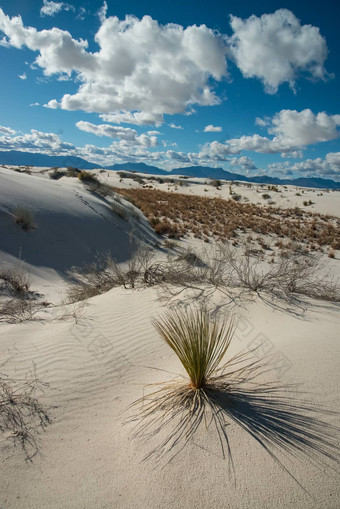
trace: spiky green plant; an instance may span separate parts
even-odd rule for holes
[[[228,325],[224,324],[219,324],[217,320],[211,321],[208,311],[205,308],[197,310],[190,309],[188,312],[178,311],[169,311],[163,319],[153,321],[155,327],[163,339],[172,349],[179,359],[190,378],[190,384],[193,389],[200,390],[206,386],[218,367],[224,356],[230,344],[233,334],[233,324],[231,320]]]
[[[181,442],[184,446],[196,432],[201,422],[205,422],[207,429],[212,421],[218,434],[223,454],[225,442],[229,451],[229,442],[226,432],[225,412],[221,412],[219,401],[222,394],[227,396],[236,379],[241,379],[244,375],[244,367],[239,367],[240,359],[239,354],[224,363],[222,361],[232,339],[234,330],[233,320],[223,323],[211,319],[208,310],[204,308],[199,309],[189,308],[189,310],[172,310],[167,312],[163,318],[153,320],[153,324],[160,335],[176,354],[188,375],[189,380],[184,376],[159,384],[150,384],[158,386],[156,390],[134,402],[129,408],[141,405],[141,409],[137,415],[133,415],[129,420],[134,420],[140,422],[134,436],[153,436],[169,428],[169,433],[165,438],[147,457],[165,453]]]

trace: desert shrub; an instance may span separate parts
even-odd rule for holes
[[[96,182],[98,180],[95,175],[92,174],[87,171],[83,170],[78,173],[78,176],[79,180],[86,183],[92,182]]]
[[[224,450],[223,441],[228,442],[226,431],[226,413],[218,403],[218,398],[223,394],[230,394],[234,376],[239,369],[233,364],[235,357],[221,365],[232,339],[234,330],[232,320],[223,324],[211,319],[207,310],[203,308],[196,310],[192,308],[184,311],[176,310],[169,311],[163,318],[152,321],[154,325],[163,340],[173,351],[181,363],[187,375],[162,384],[153,392],[134,402],[128,409],[141,406],[139,413],[130,419],[139,421],[138,429],[134,436],[154,436],[173,422],[170,433],[166,438],[148,457],[170,451],[184,439],[184,445],[193,435],[203,421],[207,427],[211,424],[216,428],[223,454]]]
[[[265,193],[263,195],[262,193],[262,198],[267,200],[271,198],[269,194]]]
[[[155,233],[156,233],[159,235],[163,235],[170,234],[173,230],[173,228],[171,224],[168,220],[160,220],[155,224],[154,229]]]
[[[65,176],[66,173],[63,171],[62,171],[57,167],[55,167],[51,173],[50,172],[49,177],[53,180],[58,180],[64,176]]]
[[[14,323],[33,319],[44,303],[37,303],[37,296],[34,292],[30,291],[30,280],[29,275],[20,268],[16,267],[17,268],[0,268],[0,321],[4,321]]]
[[[203,390],[208,387],[212,388],[216,379],[216,371],[224,356],[230,344],[233,334],[233,326],[232,321],[227,325],[222,325],[216,321],[211,321],[208,311],[205,309],[195,310],[191,309],[184,312],[178,311],[170,311],[164,316],[162,320],[154,320],[154,326],[162,338],[175,353],[187,373],[189,377],[189,382],[186,386],[194,405],[197,404],[197,408],[201,404],[204,397]]]
[[[104,198],[113,194],[112,187],[106,184],[104,184],[97,180],[92,181],[86,182],[86,188],[87,190]]]
[[[36,397],[37,393],[43,391],[47,385],[39,380],[34,371],[33,374],[23,379],[11,379],[0,372],[0,432],[5,434],[6,438],[21,446],[28,460],[32,459],[37,453],[39,449],[36,437],[39,428],[44,429],[51,422],[47,412],[44,406],[40,404]]]
[[[67,169],[65,173],[66,176],[72,178],[78,177],[78,176],[81,172],[82,171],[77,168],[73,167],[69,166],[71,167],[67,167]]]
[[[82,267],[73,267],[68,274],[70,281],[68,291],[68,296],[69,302],[77,302],[106,292],[115,287],[119,286],[130,287],[134,288],[138,278],[144,281],[144,275],[153,258],[154,254],[151,249],[140,245],[136,249],[125,268],[121,266],[113,259],[109,253],[103,254],[98,254],[96,258],[93,262]]]
[[[28,294],[30,284],[30,280],[28,274],[23,271],[19,268],[0,268],[0,289],[2,294],[4,290],[8,294],[20,297],[25,296]]]
[[[210,183],[211,186],[218,188],[222,186],[222,182],[220,180],[212,179]]]
[[[14,212],[14,218],[15,222],[22,230],[27,231],[31,230],[36,228],[35,220],[35,216],[33,211],[20,206],[17,206]]]
[[[116,201],[115,201],[111,203],[111,210],[116,214],[122,219],[126,221],[128,218],[128,211],[126,207],[122,204]]]
[[[234,193],[233,195],[232,193],[232,199],[235,201],[240,201],[242,198],[243,197],[239,194]]]
[[[8,322],[12,323],[23,322],[29,320],[33,320],[35,316],[39,309],[39,306],[32,300],[28,298],[22,298],[15,297],[4,300],[0,304],[0,321]]]

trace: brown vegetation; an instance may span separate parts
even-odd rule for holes
[[[165,234],[177,238],[181,237],[188,233],[192,233],[195,237],[205,239],[211,237],[221,240],[237,237],[240,233],[253,232],[264,235],[271,234],[281,237],[286,237],[295,242],[314,243],[319,246],[329,246],[335,249],[340,249],[340,218],[307,212],[299,209],[281,209],[269,206],[260,206],[249,203],[240,203],[234,200],[187,195],[144,188],[129,189],[114,189],[131,201],[136,206],[141,209],[158,234]]]

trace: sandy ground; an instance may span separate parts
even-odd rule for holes
[[[52,422],[39,437],[39,452],[31,462],[26,461],[23,451],[4,438],[0,442],[0,509],[21,508],[207,508],[336,508],[340,507],[339,470],[335,462],[325,458],[327,426],[338,426],[340,405],[339,338],[340,317],[338,304],[305,299],[301,307],[282,304],[281,309],[258,298],[246,299],[231,309],[237,320],[237,329],[228,356],[262,345],[250,355],[264,366],[255,384],[280,382],[279,397],[261,403],[250,392],[240,410],[238,423],[232,410],[228,419],[227,432],[234,469],[230,465],[230,456],[223,457],[221,446],[212,424],[207,429],[203,425],[181,451],[177,448],[163,455],[157,454],[157,443],[171,431],[171,423],[158,434],[142,438],[132,438],[139,424],[129,422],[127,407],[145,393],[147,384],[168,381],[183,372],[176,357],[158,336],[151,322],[152,318],[163,313],[170,305],[170,301],[162,301],[156,288],[135,291],[117,288],[88,300],[84,305],[59,306],[65,287],[56,244],[45,256],[41,253],[46,233],[43,220],[36,230],[33,243],[25,236],[26,267],[32,271],[32,285],[43,293],[47,289],[55,306],[48,308],[41,319],[16,324],[0,323],[0,353],[4,371],[8,376],[23,377],[35,366],[38,377],[49,385],[38,399],[48,407]],[[67,231],[67,224],[76,225],[69,238],[59,243],[59,250],[83,252],[80,242],[89,242],[89,257],[93,256],[91,237],[99,211],[104,217],[95,243],[120,251],[123,262],[128,256],[129,225],[112,218],[108,205],[93,197],[70,179],[53,182],[41,175],[23,175],[0,168],[0,225],[7,237],[1,237],[0,259],[4,265],[19,259],[11,246],[17,246],[19,233],[8,219],[19,198],[38,211],[46,218],[48,213],[56,220],[54,231]],[[290,442],[286,449],[270,447],[269,452],[259,442],[261,425],[265,413],[285,412],[289,422],[289,410],[296,412],[296,419],[305,423],[304,432],[297,438],[293,425],[287,429],[273,426],[269,434],[272,442],[285,436]],[[319,197],[318,208],[339,216],[338,192]],[[133,227],[145,242],[153,243],[153,234],[142,221]],[[307,454],[308,433],[316,435],[315,463]],[[215,292],[212,301],[228,314],[225,296]],[[306,401],[314,407],[313,420],[302,420],[307,416]],[[77,221],[87,223],[88,227],[79,230]],[[145,456],[154,449],[156,454],[146,461]],[[72,316],[65,317],[65,312],[72,307]],[[39,246],[40,260],[33,259]],[[78,198],[78,192],[91,207]],[[211,195],[221,192],[212,188]],[[243,192],[256,192],[246,187]],[[330,260],[335,267],[339,260]],[[181,294],[176,299],[184,300],[185,296]],[[59,290],[53,294],[55,284]]]

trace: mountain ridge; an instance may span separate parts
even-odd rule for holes
[[[78,156],[51,156],[44,154],[19,151],[0,151],[0,164],[9,165],[27,165],[49,167],[76,167],[80,169],[89,170],[99,168],[111,171],[126,171],[143,173],[153,175],[175,176],[180,175],[196,178],[209,178],[218,180],[241,181],[249,183],[255,183],[271,185],[293,185],[303,187],[309,187],[321,189],[331,189],[340,190],[340,182],[336,182],[330,179],[325,179],[318,177],[301,177],[294,179],[281,179],[277,177],[272,177],[264,175],[256,175],[249,177],[236,173],[230,172],[219,167],[215,168],[207,166],[193,166],[176,168],[170,171],[162,170],[156,166],[148,165],[144,163],[117,163],[110,166],[104,166],[92,163]]]

